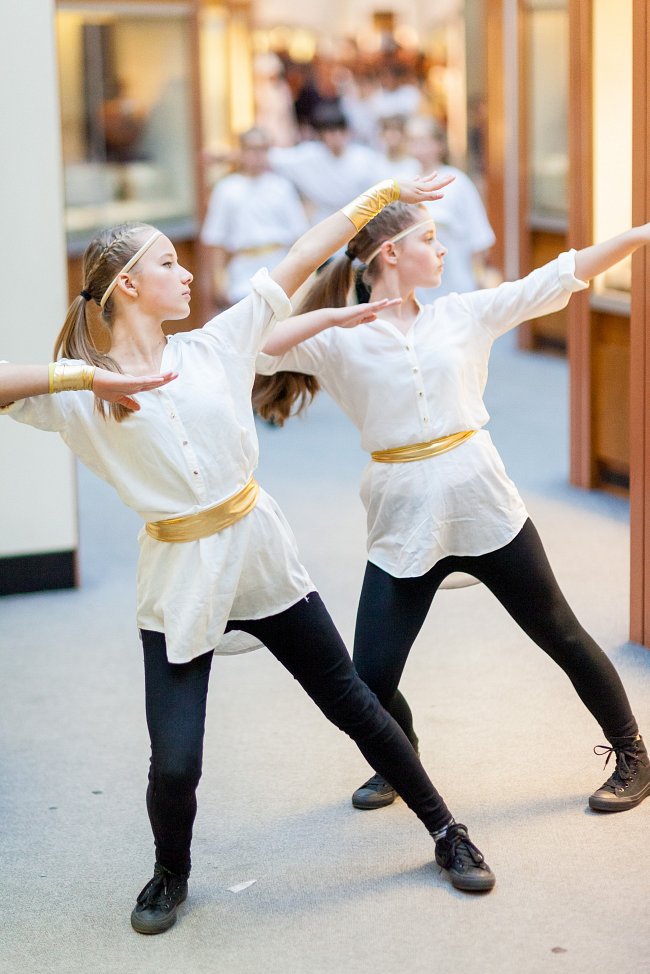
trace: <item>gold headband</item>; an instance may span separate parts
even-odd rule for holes
[[[114,278],[105,291],[100,301],[100,307],[103,309],[108,299],[116,286],[121,275],[128,272],[144,254],[157,238],[162,235],[162,231],[156,230],[146,241],[140,248],[129,260]]]
[[[364,261],[367,267],[371,262],[379,253],[384,244],[388,242],[393,243],[398,241],[414,231],[429,225],[433,230],[435,226],[433,219],[429,218],[413,224],[398,233],[394,236],[385,240],[377,247],[372,252]]]

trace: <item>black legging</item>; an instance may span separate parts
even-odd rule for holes
[[[578,622],[557,584],[538,534],[532,522],[528,520],[512,542],[498,550],[481,556],[446,556],[422,577],[396,578],[369,562],[367,566],[358,609],[353,659],[359,674],[404,730],[413,744],[417,744],[410,707],[398,687],[409,652],[422,626],[436,592],[445,577],[455,571],[468,573],[484,583],[528,636],[536,642],[566,673],[581,699],[600,725],[607,739],[614,745],[626,744],[636,737],[638,729],[620,678],[610,660]]]
[[[360,679],[348,653],[320,597],[314,592],[286,611],[258,621],[232,621],[227,628],[243,630],[260,639],[297,680],[331,722],[347,733],[356,743],[369,764],[390,781],[431,833],[440,829],[451,821],[451,814],[430,781],[401,729]],[[152,750],[147,793],[147,806],[155,841],[157,861],[174,873],[189,873],[192,829],[196,811],[196,791],[201,774],[204,730],[209,676],[213,655],[212,651],[182,665],[167,662],[164,634],[142,630],[145,670],[146,712]]]

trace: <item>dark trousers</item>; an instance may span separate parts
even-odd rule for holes
[[[600,725],[611,744],[625,744],[637,735],[638,729],[620,678],[610,660],[578,622],[557,584],[538,534],[532,521],[528,520],[514,540],[499,550],[481,556],[444,558],[422,577],[396,578],[368,562],[361,594],[357,619],[353,659],[359,674],[393,716],[413,743],[417,743],[410,707],[398,687],[409,652],[422,626],[436,592],[445,577],[455,571],[467,572],[485,584],[526,634],[565,671],[581,699]]]
[[[369,764],[390,781],[431,833],[438,830],[451,820],[450,812],[430,781],[405,734],[360,679],[326,609],[317,593],[313,593],[286,611],[258,621],[232,621],[227,628],[245,630],[260,640],[296,679],[329,720],[348,734],[356,743]],[[155,842],[157,861],[175,873],[189,873],[192,830],[197,807],[196,792],[202,769],[202,755],[208,685],[213,652],[206,653],[186,664],[171,664],[167,661],[164,634],[142,630],[145,671],[146,712],[151,744],[151,758],[147,796],[147,806]]]

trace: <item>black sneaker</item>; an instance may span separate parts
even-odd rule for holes
[[[178,906],[186,899],[188,890],[187,877],[172,873],[157,863],[154,869],[154,875],[141,892],[131,915],[131,926],[140,934],[156,934],[166,931],[176,922]]]
[[[398,796],[397,791],[378,773],[376,773],[353,793],[352,798],[352,803],[355,808],[362,809],[374,809],[387,806],[393,803]]]
[[[641,737],[631,744],[621,747],[612,747],[601,745],[594,748],[594,754],[607,754],[606,765],[614,752],[616,756],[616,769],[607,781],[594,793],[589,798],[589,805],[592,810],[608,812],[623,811],[634,807],[644,800],[650,793],[650,760],[643,742]]]
[[[435,858],[439,866],[448,871],[454,888],[466,891],[488,891],[492,889],[497,879],[485,861],[484,856],[469,838],[467,827],[458,823],[448,826],[446,835],[435,843]]]

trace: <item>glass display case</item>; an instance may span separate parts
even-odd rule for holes
[[[59,3],[56,14],[65,191],[65,220],[70,254],[80,252],[98,227],[131,221],[152,222],[174,237],[188,238],[196,234],[196,205],[193,103],[190,78],[192,26],[190,5],[182,3],[87,3]]]
[[[555,0],[528,0],[526,21],[527,39],[526,89],[528,94],[527,136],[529,151],[529,208],[530,224],[533,228],[562,230],[566,228],[568,204],[568,122],[567,118],[569,50],[569,24],[566,3]]]

